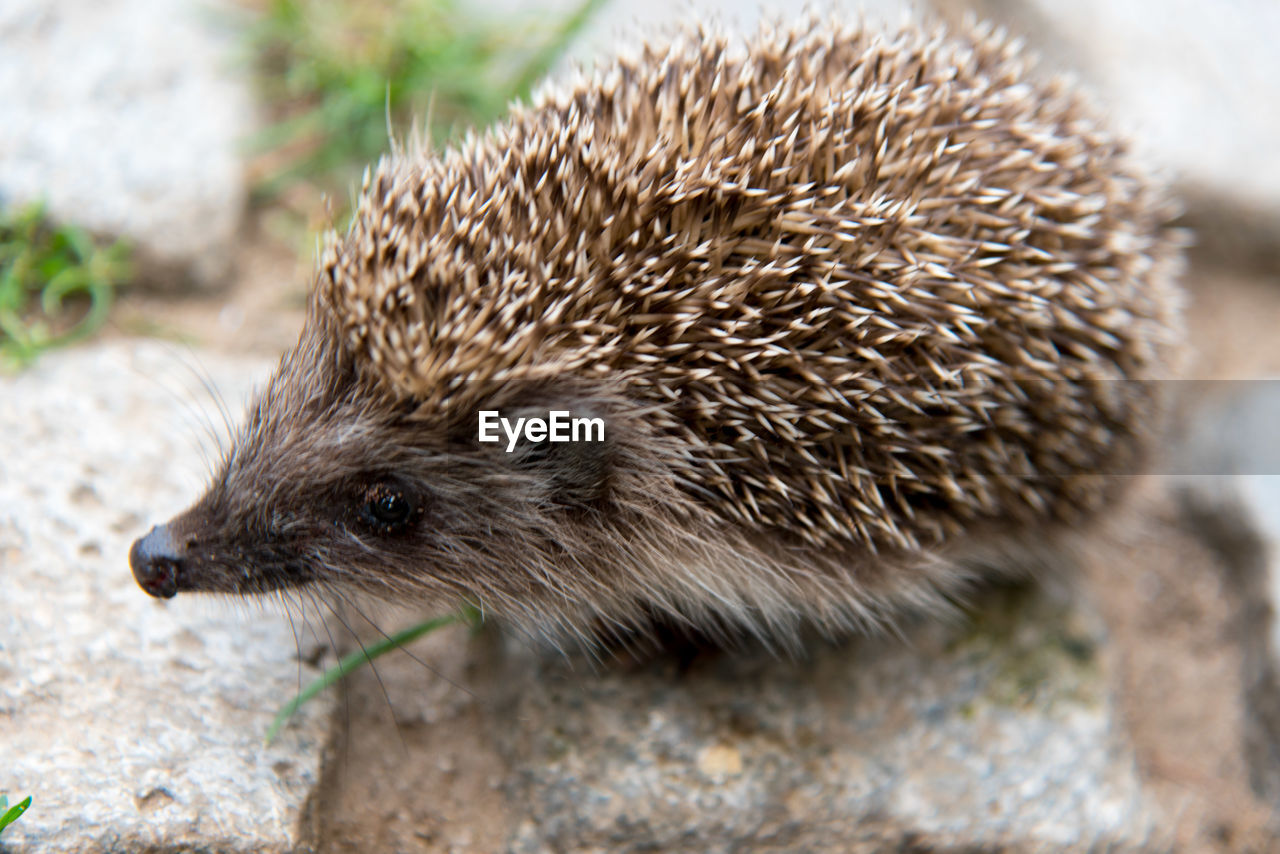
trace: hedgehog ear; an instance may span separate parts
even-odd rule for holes
[[[597,503],[606,497],[610,468],[611,448],[606,421],[602,413],[583,406],[557,405],[529,407],[513,411],[509,417],[514,421],[519,418],[538,418],[548,422],[548,436],[541,441],[519,441],[511,455],[510,464],[517,469],[544,477],[543,486],[551,501],[568,506],[584,506]],[[558,429],[554,435],[550,428],[558,424]]]

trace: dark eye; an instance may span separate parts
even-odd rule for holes
[[[376,484],[365,489],[361,515],[365,522],[385,533],[393,533],[403,530],[415,513],[414,503],[400,490],[388,484]]]

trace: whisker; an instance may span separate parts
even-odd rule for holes
[[[299,633],[287,598],[284,591],[280,591],[278,598],[290,627],[295,644],[296,661],[297,667],[295,700],[302,694],[302,676],[301,669],[303,653],[302,653]]]
[[[218,446],[222,446],[223,441],[233,435],[232,422],[223,397],[212,379],[206,366],[200,361],[196,352],[188,345],[179,346],[167,342],[164,347],[176,364],[182,367],[187,375],[204,393],[204,398],[212,402],[223,424],[225,433],[219,433],[215,423],[205,410],[201,410],[207,431]],[[191,386],[184,383],[183,387],[194,399],[198,399]]]
[[[473,699],[478,699],[475,693],[451,679],[438,669],[424,661],[409,650],[407,646],[401,645],[396,648],[437,678],[443,681],[452,687],[466,694]],[[331,589],[330,593],[338,598],[344,605],[352,610],[367,623],[385,639],[391,641],[390,636],[375,622],[360,609],[351,598]]]
[[[402,749],[407,752],[408,747],[395,714],[395,710],[384,682],[373,660],[368,654],[367,649],[353,628],[341,615],[332,602],[327,599],[321,599],[323,603],[329,611],[347,631],[360,649],[378,684],[385,700]],[[329,593],[340,599],[343,598],[334,591],[330,590]]]
[[[329,628],[328,621],[321,618],[321,613],[316,600],[315,591],[310,588],[306,588],[307,594],[317,614],[317,621],[323,628],[329,640],[330,648],[337,657],[339,648]],[[344,732],[349,734],[351,730],[350,695],[344,684],[341,688],[344,704]],[[345,771],[348,762],[347,751],[343,750],[343,762]]]

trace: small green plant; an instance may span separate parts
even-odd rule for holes
[[[117,285],[128,278],[131,269],[128,246],[120,242],[105,247],[97,243],[83,229],[68,225],[54,226],[45,217],[42,205],[32,204],[12,212],[0,213],[0,367],[20,367],[32,361],[42,351],[81,339],[98,329],[105,321]]]
[[[14,822],[25,812],[32,802],[32,798],[29,796],[22,801],[12,807],[9,807],[7,797],[4,795],[0,794],[0,833],[3,833],[4,829]]]
[[[365,166],[388,148],[388,132],[425,117],[433,140],[440,140],[461,129],[499,118],[513,99],[524,97],[563,52],[568,43],[606,0],[584,0],[573,12],[552,23],[527,16],[483,17],[454,0],[259,0],[260,15],[250,32],[261,87],[275,122],[256,142],[264,156],[257,165],[256,194],[269,199],[300,181],[316,182],[326,191],[343,191]]]

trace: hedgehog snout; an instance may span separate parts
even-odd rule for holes
[[[174,538],[168,525],[164,524],[154,527],[144,536],[135,541],[130,549],[129,560],[134,577],[140,587],[151,596],[158,598],[171,598],[178,592],[178,584],[185,560],[184,550]]]

